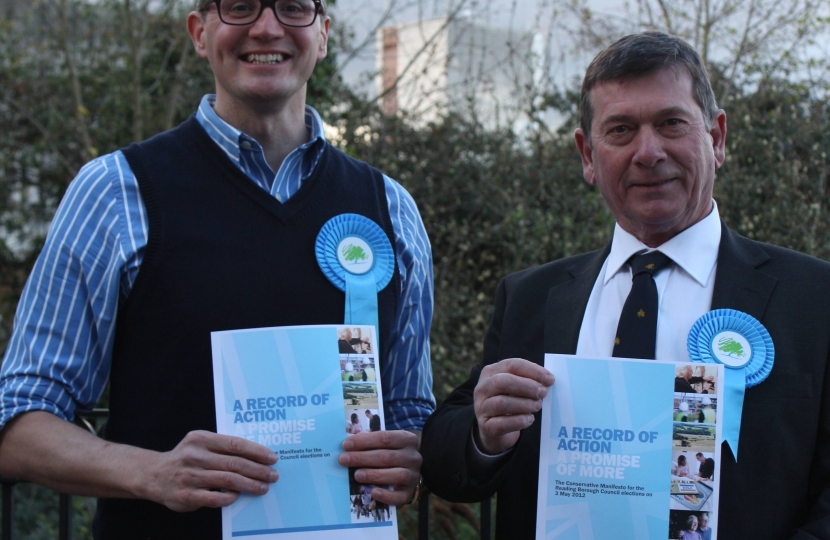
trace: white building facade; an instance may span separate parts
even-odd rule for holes
[[[377,86],[383,110],[388,115],[403,113],[416,124],[425,124],[451,112],[458,113],[488,128],[511,128],[519,131],[528,124],[525,112],[534,87],[534,74],[539,68],[539,52],[534,50],[532,34],[483,25],[467,18],[437,18],[381,28],[377,34]]]

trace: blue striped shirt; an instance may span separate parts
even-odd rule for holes
[[[118,308],[128,297],[139,271],[148,239],[147,213],[135,178],[121,151],[97,158],[83,167],[70,185],[56,213],[42,251],[25,286],[15,317],[14,328],[0,372],[0,429],[16,415],[41,409],[71,421],[76,407],[89,409],[97,403],[106,385],[110,369]],[[428,339],[433,307],[433,281],[431,248],[414,200],[399,184],[384,175],[388,207],[393,228],[401,280],[400,307],[391,337],[393,345],[382,376],[387,429],[420,429],[434,408]],[[198,122],[229,159],[256,184],[282,202],[288,200],[310,176],[326,145],[322,121],[313,107],[306,106],[305,120],[311,139],[290,153],[274,175],[258,142],[221,120],[213,109],[214,95],[203,97],[196,114]]]

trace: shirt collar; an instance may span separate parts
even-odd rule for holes
[[[713,209],[707,217],[678,234],[655,249],[669,257],[703,287],[707,286],[713,268],[716,264],[721,235],[721,225],[716,202],[713,199]],[[653,250],[616,224],[610,253],[608,257],[603,283],[607,284],[614,275],[621,271],[630,257],[639,252]]]
[[[208,94],[202,97],[196,116],[199,122],[214,142],[226,151],[230,157],[238,162],[240,158],[240,144],[245,141],[249,142],[253,148],[261,150],[259,143],[253,138],[234,127],[219,117],[214,110],[216,94]],[[307,148],[319,141],[325,141],[324,124],[318,112],[309,105],[305,105],[304,122],[310,134],[309,142],[303,144],[300,148]]]

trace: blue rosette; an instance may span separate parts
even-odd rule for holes
[[[764,381],[772,370],[774,359],[774,348],[772,340],[768,332],[760,322],[748,314],[735,310],[727,309],[712,310],[695,322],[688,336],[687,347],[692,362],[717,363],[725,365],[724,397],[725,401],[723,435],[737,462],[739,436],[745,390]]]
[[[322,272],[331,283],[346,294],[344,324],[371,324],[378,328],[378,310],[377,293],[387,286],[394,272],[394,252],[386,234],[380,226],[368,218],[357,214],[341,214],[327,221],[316,238],[315,255]]]

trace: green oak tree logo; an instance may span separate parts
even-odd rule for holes
[[[365,251],[360,247],[353,244],[348,244],[342,248],[341,252],[345,261],[350,262],[357,263],[365,261],[368,257]]]
[[[723,337],[718,342],[718,349],[725,354],[730,357],[734,356],[741,357],[745,356],[745,353],[741,344],[732,338],[728,337]]]

